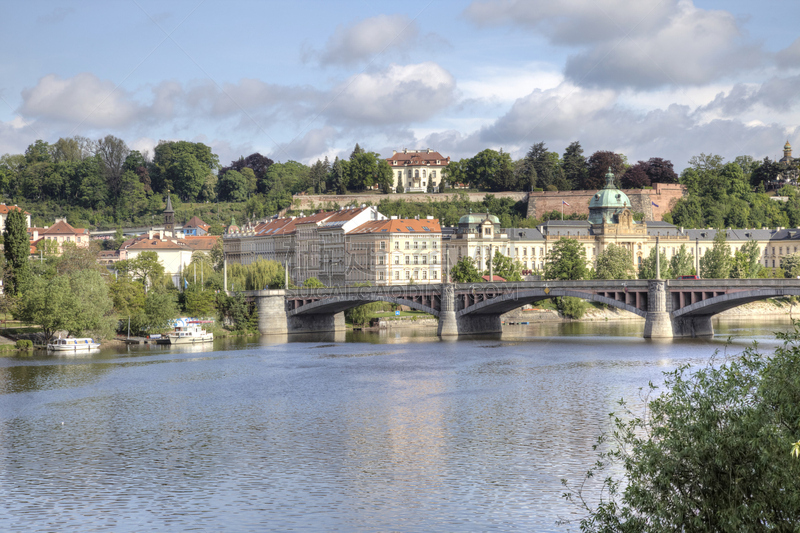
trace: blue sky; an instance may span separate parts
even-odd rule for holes
[[[394,149],[432,148],[459,160],[486,148],[502,149],[520,158],[533,143],[544,141],[549,149],[562,153],[570,141],[580,141],[587,156],[598,149],[624,153],[631,162],[652,157],[670,158],[679,171],[699,152],[719,154],[728,159],[743,155],[779,157],[786,139],[800,147],[800,3],[795,0],[754,1],[736,0],[514,0],[369,2],[150,1],[65,2],[40,0],[4,4],[0,25],[0,153],[20,153],[34,140],[76,135],[97,138],[113,133],[135,149],[150,150],[161,139],[182,139],[209,143],[224,163],[257,151],[278,161],[297,160],[308,164],[321,157],[348,156],[355,142],[388,158]]]

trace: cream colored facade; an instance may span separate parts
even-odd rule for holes
[[[348,235],[346,245],[348,260],[346,276],[347,284],[366,283],[377,286],[404,285],[411,283],[429,284],[442,282],[442,246],[441,229],[437,219],[392,219],[377,222],[367,223],[355,229]]]
[[[411,150],[405,149],[401,152],[393,151],[393,155],[387,161],[392,170],[395,188],[402,184],[405,192],[426,192],[429,182],[434,187],[438,187],[442,177],[442,172],[450,162],[450,158],[430,149],[424,150]]]

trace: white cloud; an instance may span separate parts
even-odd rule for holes
[[[128,123],[142,111],[123,88],[116,88],[112,82],[101,80],[90,73],[81,73],[73,77],[65,79],[53,73],[42,77],[34,87],[22,91],[23,102],[20,111],[23,116],[77,125],[81,124],[102,128],[112,128]]]
[[[638,0],[634,2],[627,0],[563,0],[556,2],[549,0],[486,0],[473,2],[465,11],[465,15],[476,24],[484,26],[511,24],[534,29],[549,37],[553,43],[565,45],[576,45],[606,41],[616,39],[622,34],[648,34],[676,10],[677,0]]]
[[[416,22],[403,15],[387,15],[383,14],[356,22],[348,26],[339,25],[322,50],[309,53],[309,57],[314,57],[323,65],[329,64],[350,65],[369,60],[374,56],[392,49],[402,49],[410,45],[418,37],[418,30]]]
[[[369,124],[401,123],[406,124],[430,119],[433,114],[437,113],[454,102],[456,83],[452,75],[436,63],[428,62],[414,65],[393,65],[383,72],[360,74],[352,77],[340,87],[331,91],[332,100],[325,112],[330,118]]]
[[[734,16],[727,11],[698,9],[691,0],[566,0],[562,2],[501,0],[488,0],[471,4],[464,13],[478,25],[510,24],[532,29],[548,38],[552,44],[577,47],[577,51],[567,59],[564,71],[567,78],[577,85],[614,88],[629,87],[652,89],[667,86],[701,85],[758,67],[766,57],[759,44],[750,41]]]

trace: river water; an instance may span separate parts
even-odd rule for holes
[[[641,339],[642,322],[508,326],[502,336],[453,341],[438,341],[432,328],[297,339],[287,343],[271,339],[219,339],[205,348],[141,347],[106,351],[90,356],[0,358],[0,530],[5,531],[476,531],[577,531],[578,509],[562,499],[561,477],[577,481],[595,459],[591,448],[622,396],[637,404],[639,389],[681,364],[705,365],[716,350],[737,354],[756,339],[765,351],[777,344],[771,332],[791,329],[788,323],[717,322],[715,339],[662,342]],[[571,525],[556,525],[559,519],[573,519]]]

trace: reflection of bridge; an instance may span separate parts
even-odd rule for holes
[[[259,312],[259,329],[261,334],[334,331],[344,329],[344,311],[367,302],[382,301],[403,305],[439,317],[439,334],[445,336],[501,332],[502,328],[500,315],[509,311],[551,297],[570,296],[601,303],[631,312],[645,318],[644,337],[702,336],[713,335],[712,316],[728,309],[753,301],[774,297],[800,295],[800,280],[781,279],[711,280],[597,280],[459,284],[415,285],[383,287],[344,287],[318,289],[247,291],[246,295],[257,300]]]

